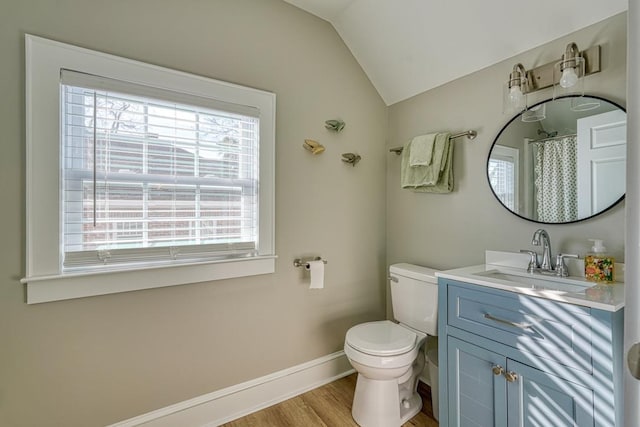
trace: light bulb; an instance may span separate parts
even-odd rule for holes
[[[512,106],[519,106],[522,104],[523,98],[523,94],[520,87],[516,85],[517,86],[512,86],[509,91],[509,100]]]
[[[575,69],[571,67],[567,67],[562,71],[562,75],[559,83],[561,87],[565,88],[569,88],[573,86],[577,83],[578,79],[578,75],[576,73]]]

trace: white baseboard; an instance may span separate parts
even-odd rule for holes
[[[343,351],[335,353],[274,373],[188,400],[113,424],[107,427],[134,427],[143,425],[147,427],[210,427],[217,426],[273,405],[348,375],[354,372]]]

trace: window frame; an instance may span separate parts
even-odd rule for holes
[[[26,34],[25,39],[26,79],[26,264],[26,277],[21,281],[27,285],[27,304],[199,282],[273,273],[275,266],[275,94],[82,48]],[[60,234],[62,225],[61,203],[60,84],[60,73],[63,68],[80,72],[210,99],[255,108],[260,111],[259,150],[259,235],[257,255],[248,258],[170,262],[158,264],[69,273],[62,270],[62,251]],[[51,143],[53,135],[57,143]]]

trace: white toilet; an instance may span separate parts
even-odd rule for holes
[[[399,323],[386,320],[360,324],[348,329],[346,336],[344,350],[351,364],[358,373],[357,381],[352,410],[353,419],[362,427],[391,427],[400,426],[419,412],[422,407],[422,400],[416,391],[418,378],[424,366],[425,361],[423,346],[427,335],[437,336],[437,282],[434,269],[408,264],[395,264],[390,266],[391,294],[394,317]]]

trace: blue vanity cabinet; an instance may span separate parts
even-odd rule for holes
[[[622,331],[623,311],[610,312],[447,279],[439,278],[439,340],[440,426],[506,426],[510,427],[531,426],[622,427]]]
[[[448,351],[449,425],[458,426],[498,427],[509,426],[576,426],[583,427],[594,426],[593,413],[593,391],[588,387],[542,371],[509,359],[504,356],[450,336],[447,340]]]
[[[507,426],[506,406],[507,400],[507,390],[502,373],[506,367],[506,357],[499,354],[458,339],[454,337],[448,337],[447,342],[448,363],[447,380],[449,391],[449,408],[440,408],[440,426],[448,424],[443,424],[444,410],[449,410],[449,426],[488,426],[503,427]],[[444,342],[439,340],[440,346]],[[443,366],[441,362],[439,370]]]

